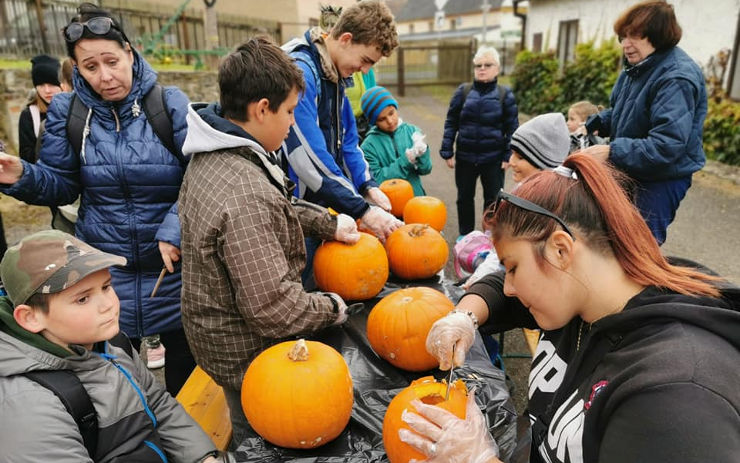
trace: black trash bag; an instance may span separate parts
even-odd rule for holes
[[[253,432],[242,441],[234,453],[235,461],[245,463],[268,463],[280,462],[303,463],[362,463],[389,462],[382,443],[382,423],[388,405],[394,396],[416,379],[431,375],[438,379],[446,378],[448,373],[438,370],[416,373],[400,370],[375,354],[367,340],[366,331],[367,316],[374,305],[384,296],[403,287],[418,286],[428,286],[443,292],[455,303],[464,292],[460,288],[438,276],[432,279],[414,282],[390,281],[377,297],[363,303],[364,310],[354,306],[355,312],[342,327],[331,327],[310,338],[332,346],[340,352],[349,366],[354,388],[354,405],[348,426],[335,440],[323,446],[309,450],[295,450],[274,446]],[[476,388],[476,401],[487,419],[490,431],[500,448],[500,459],[508,462],[516,445],[516,433],[517,413],[508,392],[504,373],[492,365],[481,338],[477,333],[475,343],[468,354],[465,364],[454,371],[454,377],[463,379],[468,389]]]

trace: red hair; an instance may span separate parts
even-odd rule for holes
[[[516,190],[516,196],[526,199],[554,213],[564,220],[591,249],[605,254],[612,253],[630,278],[641,285],[665,288],[681,294],[718,297],[720,292],[713,283],[720,279],[685,267],[674,266],[668,263],[640,213],[629,200],[620,184],[625,175],[585,154],[572,154],[562,165],[576,172],[577,180],[552,171],[542,171],[525,180]],[[545,241],[559,226],[556,221],[545,216],[526,211],[503,200],[494,213],[487,216],[486,225],[492,229],[494,242],[505,234],[535,242]]]

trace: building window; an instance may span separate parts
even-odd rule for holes
[[[414,24],[412,23],[408,25],[410,26],[409,27],[408,32],[409,34],[413,34],[414,32]]]
[[[578,20],[560,21],[558,41],[558,57],[561,66],[566,62],[574,60],[575,54],[575,50],[578,38]]]
[[[449,29],[452,30],[456,30],[457,22],[455,19],[451,19],[449,23]]]
[[[436,31],[435,30],[435,22],[433,21],[429,21],[428,26],[430,32]]]
[[[532,45],[532,51],[538,53],[542,52],[542,47],[543,35],[540,31],[540,33],[537,33],[533,34]]]

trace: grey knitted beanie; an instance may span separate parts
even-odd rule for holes
[[[523,124],[513,133],[510,147],[534,166],[540,169],[552,169],[563,163],[570,150],[570,137],[564,116],[560,113],[548,113],[537,116]]]

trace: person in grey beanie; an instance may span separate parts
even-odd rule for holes
[[[570,146],[570,136],[564,116],[560,113],[548,113],[537,116],[518,127],[512,136],[510,145],[512,152],[508,167],[512,170],[513,181],[519,183],[531,175],[541,170],[553,169],[563,163],[569,152]]]

